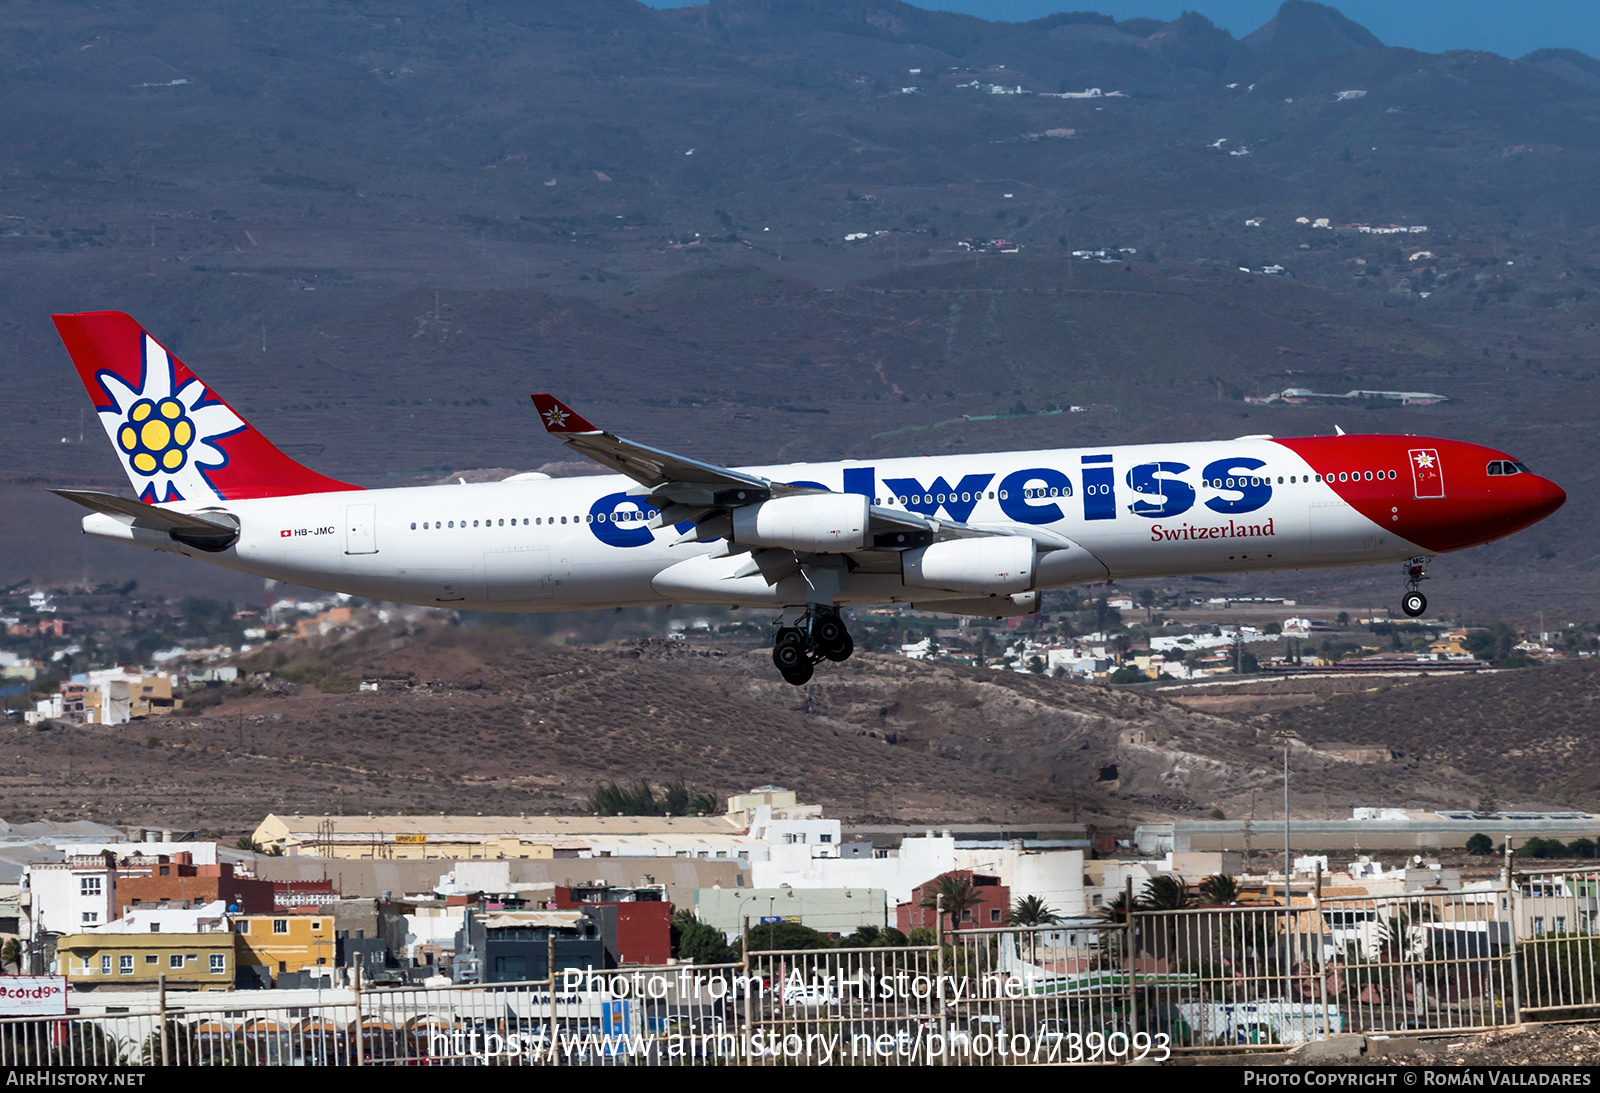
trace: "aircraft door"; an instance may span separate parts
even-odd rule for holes
[[[377,553],[375,530],[375,505],[371,504],[347,505],[346,516],[346,554],[352,555]]]

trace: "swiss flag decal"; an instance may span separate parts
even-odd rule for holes
[[[1437,451],[1433,449],[1418,449],[1409,452],[1414,488],[1414,497],[1419,498],[1444,498],[1445,492],[1442,469]]]

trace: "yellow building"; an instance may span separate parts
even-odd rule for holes
[[[230,915],[239,966],[265,966],[274,975],[297,972],[307,968],[331,966],[335,963],[335,937],[332,915]]]
[[[167,987],[174,989],[230,990],[234,987],[235,949],[233,938],[226,932],[184,933],[92,932],[62,936],[56,944],[60,973],[66,975],[69,987],[82,990],[156,987],[159,976],[165,975]]]
[[[279,850],[287,855],[386,860],[500,860],[575,857],[586,852],[599,856],[736,857],[749,846],[765,845],[745,835],[749,820],[740,817],[458,816],[434,815],[394,816],[271,815],[263,820],[251,837],[267,851]],[[780,814],[789,819],[820,813],[819,806],[790,806]],[[793,799],[789,791],[775,791],[774,796]]]

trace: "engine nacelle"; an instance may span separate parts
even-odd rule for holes
[[[982,595],[1007,595],[1028,590],[1033,586],[1036,560],[1036,544],[1031,538],[1020,536],[997,536],[941,542],[902,554],[902,574],[905,585]]]
[[[864,549],[867,545],[869,499],[863,495],[830,493],[784,497],[732,509],[733,542],[742,545],[777,548],[812,553],[837,553]]]

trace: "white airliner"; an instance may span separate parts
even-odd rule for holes
[[[1546,517],[1566,500],[1561,488],[1500,451],[1466,442],[1398,435],[1350,435],[1292,439],[1252,436],[1224,441],[870,460],[730,469],[674,455],[606,433],[546,393],[531,396],[549,433],[618,474],[560,479],[525,473],[497,483],[366,490],[324,477],[284,456],[126,314],[102,312],[55,316],[54,320],[139,499],[81,490],[55,491],[94,511],[82,520],[85,534],[184,555],[252,574],[382,600],[490,611],[546,611],[680,603],[768,608],[777,613],[773,661],[789,682],[803,684],[821,659],[844,660],[854,648],[840,608],[899,602],[951,613],[998,617],[1034,612],[1041,591],[1106,580],[1403,562],[1405,613],[1420,616],[1427,604],[1418,587],[1431,556],[1501,538]]]

